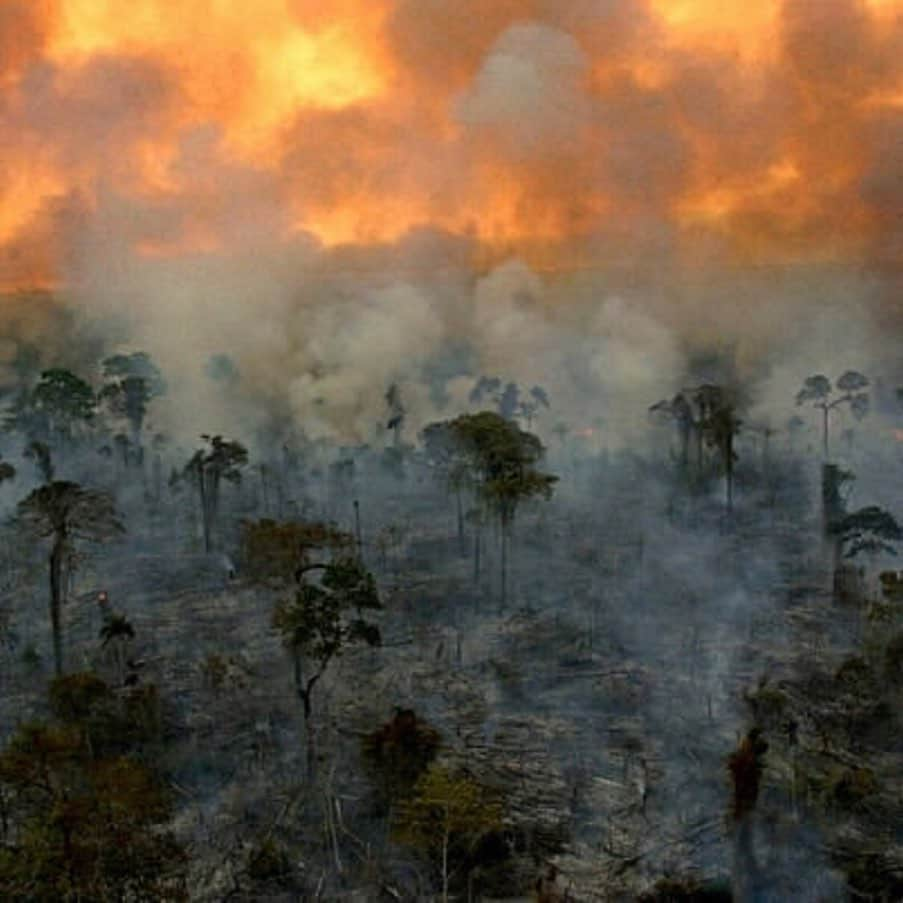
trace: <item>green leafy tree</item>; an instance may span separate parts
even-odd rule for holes
[[[857,371],[845,371],[834,387],[829,378],[821,374],[816,374],[805,379],[803,386],[796,396],[796,405],[808,404],[822,411],[823,450],[825,462],[829,459],[829,420],[831,412],[843,405],[849,405],[852,412],[857,419],[862,419],[869,411],[869,394],[867,390],[870,384],[868,378]]]
[[[374,578],[355,558],[345,557],[326,563],[305,564],[298,572],[298,588],[293,598],[282,600],[274,609],[273,622],[292,658],[295,689],[302,704],[307,745],[307,769],[312,778],[315,772],[315,742],[312,722],[313,710],[312,701],[314,688],[333,660],[353,644],[381,645],[381,635],[378,627],[366,619],[366,613],[382,608]],[[320,582],[314,582],[307,576],[314,572],[321,572]]]
[[[500,543],[501,603],[504,608],[507,597],[508,567],[508,550],[511,528],[518,508],[525,501],[532,498],[549,498],[558,477],[535,469],[545,453],[542,444],[536,436],[519,428],[517,424],[494,412],[486,411],[471,415],[462,415],[450,422],[449,427],[456,443],[464,452],[470,472],[474,474],[477,498],[497,517],[500,527]]]
[[[443,903],[449,901],[449,887],[457,863],[466,863],[468,855],[484,835],[501,827],[503,806],[480,785],[468,778],[456,775],[442,765],[432,764],[416,783],[412,798],[398,807],[394,828],[395,837],[401,842],[425,852],[437,863],[441,881]]]
[[[224,439],[220,435],[210,436],[205,434],[200,437],[206,442],[206,447],[197,450],[185,467],[184,473],[194,484],[198,492],[202,519],[205,552],[210,553],[213,548],[213,535],[219,512],[221,484],[225,481],[235,484],[241,483],[242,470],[248,461],[248,452],[241,443]]]
[[[170,798],[159,778],[135,757],[97,743],[97,710],[114,699],[103,683],[89,675],[74,675],[61,680],[66,686],[52,686],[51,703],[63,717],[61,723],[22,725],[0,756],[0,897],[9,900],[61,901],[114,900],[148,903],[159,900],[186,901],[185,872],[188,857],[172,835],[162,828],[171,816]]]
[[[41,538],[49,539],[51,544],[49,559],[50,609],[56,674],[63,674],[63,651],[61,617],[61,608],[63,597],[63,566],[75,543],[82,541],[101,542],[114,538],[124,532],[113,498],[104,491],[87,489],[76,483],[64,481],[54,481],[34,490],[18,504],[17,519],[28,531]]]

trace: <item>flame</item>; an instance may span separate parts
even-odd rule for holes
[[[267,205],[273,212],[260,218],[276,242],[307,232],[327,246],[392,242],[418,226],[441,229],[471,239],[488,254],[517,253],[536,266],[592,266],[600,248],[627,259],[641,259],[644,235],[669,235],[686,261],[703,260],[715,239],[726,255],[757,260],[857,259],[881,244],[898,202],[894,130],[903,101],[903,26],[899,0],[814,4],[793,0],[651,0],[606,4],[551,4],[540,13],[530,0],[435,0],[428,6],[382,0],[257,0],[252,7],[229,0],[10,0],[12,12],[0,18],[0,236],[0,285],[53,284],[60,278],[68,240],[58,204],[79,204],[87,217],[104,213],[112,197],[129,207],[127,245],[144,256],[229,252],[245,205]]]

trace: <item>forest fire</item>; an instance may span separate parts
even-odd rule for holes
[[[716,3],[711,0],[624,0],[595,11],[587,4],[538,5],[530,0],[484,3],[470,16],[467,3],[352,2],[262,1],[251,18],[240,4],[202,2],[176,8],[159,0],[122,4],[106,0],[12,1],[0,17],[0,165],[0,283],[6,290],[67,281],[83,223],[104,224],[112,210],[128,209],[126,247],[152,255],[229,254],[236,240],[234,218],[247,191],[265,208],[254,232],[270,245],[308,234],[326,245],[393,243],[412,229],[433,228],[475,241],[492,253],[565,268],[590,263],[601,245],[641,256],[650,230],[668,232],[678,258],[693,267],[710,260],[713,247],[726,261],[854,260],[887,253],[878,239],[895,203],[890,173],[899,161],[887,136],[899,125],[903,38],[894,0],[801,2]],[[847,39],[843,68],[834,67],[839,33]]]

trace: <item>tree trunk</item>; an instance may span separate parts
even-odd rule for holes
[[[501,554],[500,566],[501,574],[501,610],[505,611],[507,600],[507,590],[508,564],[507,560],[508,556],[508,535],[509,531],[508,524],[503,521],[501,525],[501,534],[500,538]]]
[[[726,445],[725,460],[726,482],[726,502],[728,514],[732,512],[733,504],[733,494],[734,458],[732,437],[729,437]]]
[[[61,676],[63,672],[63,659],[61,613],[62,588],[61,584],[62,574],[62,565],[65,546],[65,534],[57,534],[54,539],[49,561],[50,573],[50,607],[55,670],[56,676]]]
[[[823,450],[825,463],[829,460],[829,409],[826,404],[823,408]]]
[[[734,846],[733,879],[732,883],[733,899],[739,903],[753,903],[757,899],[756,895],[758,867],[753,846],[751,817],[747,814],[735,827]]]
[[[442,899],[443,903],[448,903],[448,890],[449,886],[448,863],[448,857],[449,835],[447,830],[443,833],[442,856],[442,884],[443,882]]]
[[[459,551],[460,556],[463,557],[466,555],[466,551],[464,529],[464,525],[463,506],[460,489],[455,489],[456,502],[457,532]]]
[[[204,544],[205,553],[210,554],[210,516],[208,496],[208,489],[206,484],[204,471],[202,467],[198,470],[197,476]]]
[[[315,780],[316,760],[315,739],[312,720],[312,691],[319,674],[306,681],[304,680],[302,658],[299,652],[293,653],[294,675],[295,684],[297,693],[302,702],[304,719],[306,771],[308,780],[311,784]]]

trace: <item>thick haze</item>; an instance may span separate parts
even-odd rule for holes
[[[199,403],[208,429],[227,428],[230,415],[222,387],[203,376],[208,357],[226,352],[237,366],[245,396],[287,406],[312,433],[366,439],[380,418],[385,386],[399,380],[415,423],[435,414],[437,373],[452,396],[467,391],[454,377],[485,372],[547,387],[563,418],[626,422],[684,378],[687,353],[697,346],[734,349],[740,367],[762,381],[762,401],[788,397],[806,372],[868,366],[882,352],[881,329],[898,321],[903,253],[903,6],[895,0],[763,0],[754,4],[705,0],[265,0],[256,3],[86,0],[5,0],[0,7],[0,281],[5,335],[40,335],[44,305],[14,294],[24,289],[49,288],[109,343],[149,349],[182,390],[168,411],[171,423],[196,431]]]

